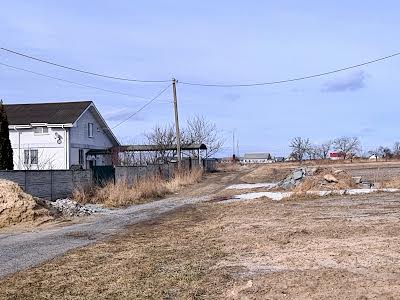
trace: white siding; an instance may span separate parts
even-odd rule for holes
[[[10,138],[13,150],[14,168],[18,170],[31,169],[67,169],[66,140],[66,131],[62,128],[49,128],[48,133],[46,134],[35,134],[32,127],[28,129],[10,129]],[[24,164],[24,150],[38,150],[38,164],[36,165]],[[61,136],[61,144],[57,143],[58,138],[57,136]]]

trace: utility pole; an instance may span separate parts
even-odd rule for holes
[[[176,134],[177,153],[178,163],[178,169],[182,168],[181,167],[181,142],[179,124],[178,109],[177,100],[177,96],[176,87],[177,81],[174,77],[172,80],[173,91],[174,103],[175,120]]]
[[[236,156],[235,153],[235,130],[233,130],[232,143],[233,150],[232,148],[233,152],[233,156],[232,156],[234,160]]]

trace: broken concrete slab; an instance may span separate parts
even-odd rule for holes
[[[302,179],[304,174],[302,169],[298,169],[300,170],[295,170],[293,173],[293,179],[296,180]]]
[[[325,176],[324,174],[324,178],[323,176],[324,180],[325,180],[330,183],[337,183],[338,181],[338,179],[332,175],[330,174],[326,174]]]

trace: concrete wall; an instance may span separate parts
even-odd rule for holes
[[[175,173],[177,168],[176,164],[165,164],[161,165],[157,165],[137,166],[119,166],[115,167],[115,182],[124,182],[130,185],[134,184],[139,180],[147,177],[160,176],[164,179],[168,179],[173,177]]]
[[[34,170],[24,171],[0,171],[0,179],[6,179],[18,183],[24,191],[36,197],[54,200],[71,196],[75,188],[92,184],[92,173],[88,170],[77,171],[67,170],[50,170],[32,171]]]

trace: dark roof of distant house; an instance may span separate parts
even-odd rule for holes
[[[82,101],[78,102],[64,102],[42,103],[20,104],[5,104],[4,106],[7,114],[9,125],[28,125],[32,123],[64,124],[74,123],[79,117],[92,103],[91,101]]]
[[[244,159],[271,159],[271,154],[269,153],[245,153],[244,155]]]

